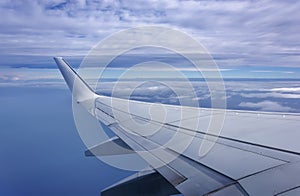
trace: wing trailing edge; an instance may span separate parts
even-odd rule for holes
[[[181,193],[169,183],[164,177],[154,170],[147,170],[145,171],[141,171],[134,174],[133,175],[126,178],[107,188],[101,192],[101,196],[127,195],[136,196],[145,195],[150,196],[154,196],[158,195],[165,196],[177,194]]]
[[[106,156],[113,155],[130,154],[135,153],[124,141],[119,138],[115,136],[116,137],[111,138],[108,140],[85,151],[85,156]]]

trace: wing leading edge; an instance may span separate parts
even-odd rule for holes
[[[118,137],[111,140],[122,141],[122,145],[128,145],[128,154],[133,151],[142,157],[156,173],[168,181],[176,190],[185,195],[286,195],[290,194],[295,195],[300,192],[300,145],[298,141],[299,135],[300,119],[299,115],[272,113],[259,113],[244,111],[227,111],[224,126],[220,136],[212,135],[207,136],[205,131],[208,127],[212,113],[221,115],[226,111],[216,109],[208,109],[156,104],[96,95],[88,86],[62,58],[54,58],[75,99],[81,104],[96,118],[111,129]],[[162,120],[149,115],[148,111],[162,107],[170,114],[167,118]],[[206,156],[199,156],[200,145],[203,141],[216,143]],[[132,118],[141,125],[146,124],[152,129],[157,131],[145,133],[144,127],[132,122]],[[99,152],[105,152],[98,147],[93,149]],[[181,119],[182,112],[186,114],[185,119]],[[200,123],[194,126],[195,118]],[[101,146],[109,145],[111,141],[109,141]],[[136,181],[130,180],[131,184]],[[182,151],[182,147],[186,148]]]

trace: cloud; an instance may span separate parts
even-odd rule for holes
[[[1,64],[14,63],[17,56],[22,56],[23,62],[18,61],[18,63],[28,64],[33,63],[37,64],[42,62],[34,59],[41,56],[45,59],[55,55],[68,56],[83,56],[99,41],[112,33],[126,28],[145,25],[162,25],[177,28],[191,35],[200,42],[216,57],[223,57],[217,60],[219,64],[226,66],[256,65],[297,67],[300,59],[299,33],[300,29],[300,15],[299,11],[300,5],[299,1],[205,1],[156,0],[142,1],[137,0],[127,1],[62,1],[58,0],[52,1],[31,0],[20,1],[6,0],[0,2],[0,49],[1,59],[9,59],[9,61],[2,60]]]
[[[283,93],[279,93],[273,92],[271,93],[243,93],[239,94],[243,97],[248,98],[279,98],[296,99],[300,99],[300,94]]]
[[[66,86],[65,82],[62,77],[58,70],[52,69],[39,69],[17,68],[1,68],[0,66],[0,86],[3,87],[9,87],[13,86],[18,87],[38,87],[36,86],[42,87],[46,87],[65,88]]]
[[[289,112],[294,111],[294,109],[290,107],[284,106],[276,102],[265,100],[267,101],[257,102],[242,102],[237,106],[249,108],[257,110],[266,111],[272,111],[285,112]]]
[[[0,79],[8,81],[15,81],[19,80],[24,81],[36,80],[47,79],[62,79],[62,77],[58,70],[50,69],[38,69],[18,68],[0,68]]]
[[[300,93],[300,87],[285,87],[281,88],[274,88],[269,91],[276,91],[285,92],[289,92]]]
[[[250,72],[259,73],[278,73],[289,74],[293,74],[296,72],[288,71],[280,71],[266,70],[253,70]]]
[[[227,91],[231,91],[239,93],[267,93],[274,92],[283,93],[283,91],[276,91],[282,89],[289,90],[287,89],[293,90],[291,89],[297,88],[296,89],[300,87],[300,80],[277,79],[270,79],[266,78],[260,79],[239,78],[235,79],[231,79],[227,80],[225,78],[226,85],[226,89]],[[291,91],[290,93],[294,93],[296,93]],[[286,93],[289,93],[287,90]]]

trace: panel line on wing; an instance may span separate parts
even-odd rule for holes
[[[119,129],[122,133],[126,135],[134,141],[138,143],[145,151],[150,152],[154,156],[159,158],[163,162],[167,164],[162,167],[166,166],[172,168],[180,173],[184,172],[188,175],[186,176],[187,180],[183,180],[183,181],[174,185],[179,187],[179,189],[182,193],[191,194],[196,194],[190,192],[193,190],[198,190],[198,193],[204,194],[208,192],[224,186],[229,184],[233,182],[233,180],[225,176],[221,173],[215,171],[210,168],[192,160],[184,157],[176,152],[166,148],[161,151],[167,153],[173,152],[177,156],[174,160],[169,163],[167,163],[161,158],[165,156],[157,156],[159,155],[149,149],[149,143],[159,146],[160,145],[142,136],[138,136],[130,135],[125,131],[116,125],[115,128]],[[203,188],[193,189],[189,189],[193,186],[199,186]],[[168,174],[165,172],[165,176],[169,181]],[[159,168],[156,169],[162,172]],[[203,193],[199,192],[201,189]]]

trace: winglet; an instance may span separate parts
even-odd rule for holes
[[[94,98],[96,94],[93,91],[83,79],[77,74],[65,60],[61,57],[54,57],[54,59],[67,84],[70,89],[72,92],[73,96],[77,102],[80,102],[93,99]]]

